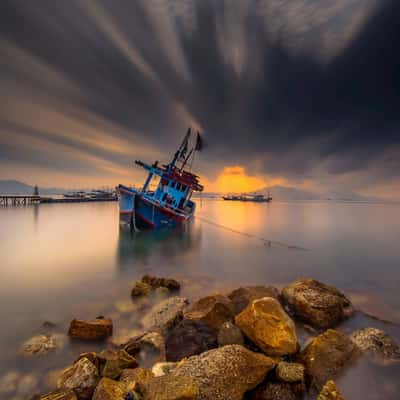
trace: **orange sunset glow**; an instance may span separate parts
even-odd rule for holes
[[[206,191],[228,193],[234,193],[251,192],[259,190],[268,186],[283,184],[282,179],[274,178],[273,179],[265,177],[249,175],[243,166],[225,166],[215,181],[209,181],[205,178],[205,183]]]

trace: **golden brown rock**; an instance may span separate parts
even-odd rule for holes
[[[354,309],[349,299],[343,294],[335,288],[312,279],[301,279],[289,285],[282,290],[282,296],[283,300],[294,315],[314,327],[319,328],[329,328],[334,326],[342,320],[350,316],[354,313]]]
[[[138,335],[132,338],[124,345],[124,349],[131,355],[135,356],[139,360],[141,364],[153,364],[156,362],[165,361],[165,345],[163,336],[157,332],[147,332]]]
[[[104,318],[98,318],[94,320],[79,320],[75,319],[71,321],[69,330],[68,335],[73,338],[76,338],[86,340],[99,340],[104,339],[112,335],[113,327],[112,320]]]
[[[199,387],[199,394],[196,400],[242,400],[243,396],[245,392],[254,388],[263,381],[268,372],[275,366],[275,361],[261,354],[252,352],[240,345],[227,345],[189,358],[180,363],[170,375],[175,376],[184,376],[191,377]]]
[[[80,359],[70,367],[63,371],[57,382],[57,388],[64,390],[74,390],[80,399],[90,399],[99,380],[99,375],[96,366],[85,357]]]
[[[159,332],[163,335],[167,334],[169,330],[175,326],[182,318],[184,308],[186,308],[189,303],[187,299],[182,297],[175,296],[165,300],[154,306],[152,308],[148,314],[142,318],[142,324],[144,328],[148,331],[152,331]]]
[[[251,302],[235,319],[236,324],[250,340],[254,342],[264,353],[270,356],[279,356],[293,354],[297,351],[298,347],[295,326],[293,322],[283,309],[279,302],[275,299],[271,297],[266,297]]]
[[[224,322],[232,320],[234,312],[233,304],[230,299],[225,296],[218,294],[202,298],[196,301],[184,310],[184,318],[188,320],[200,321],[208,326],[218,332],[219,329]]]
[[[120,378],[120,382],[124,384],[126,391],[135,391],[142,392],[144,388],[149,382],[150,380],[154,378],[154,375],[150,369],[138,367],[134,369],[124,369],[121,374]]]
[[[175,376],[171,374],[168,374],[163,376],[157,377],[151,380],[145,388],[144,395],[144,400],[191,400],[196,399],[199,394],[199,388],[192,378],[184,376]]]
[[[104,377],[100,381],[95,390],[92,400],[124,400],[126,395],[126,390],[124,385],[120,382],[115,381],[111,379]]]
[[[84,358],[86,358],[95,365],[98,370],[99,370],[100,366],[100,361],[98,357],[97,353],[93,352],[84,352],[83,354],[82,352],[74,362],[75,363],[81,359]]]
[[[58,391],[52,392],[40,397],[39,396],[40,400],[78,400],[77,396],[73,390],[68,390],[66,391],[60,390]]]
[[[325,384],[320,393],[317,400],[344,400],[343,396],[341,394],[337,388],[335,383],[333,382],[335,381],[330,380]]]
[[[306,367],[306,374],[310,382],[310,386],[320,390],[326,381],[335,376],[352,357],[356,351],[356,346],[347,336],[340,332],[335,330],[329,329],[322,334],[314,338],[299,355],[299,361]]]
[[[270,286],[250,286],[246,287],[241,287],[232,291],[228,296],[234,304],[235,316],[241,312],[246,308],[248,304],[254,300],[259,299],[265,297],[272,297],[278,300],[279,292],[277,288]]]
[[[301,394],[297,396],[294,385],[288,383],[284,383],[280,382],[279,383],[273,382],[268,382],[262,385],[255,390],[251,398],[253,400],[296,400],[302,398]]]
[[[296,382],[304,382],[304,369],[305,369],[303,365],[298,363],[291,363],[282,361],[277,364],[276,370],[276,375],[277,379],[283,382],[293,383]]]
[[[147,283],[141,281],[137,281],[131,291],[131,297],[134,298],[138,297],[143,296],[149,295],[151,293],[152,287]]]
[[[100,359],[104,359],[105,361],[104,365],[101,371],[101,375],[112,379],[116,379],[120,376],[123,369],[130,368],[134,368],[138,366],[136,359],[126,352],[126,351],[122,349],[117,352],[110,350],[105,351],[100,353],[99,356]]]
[[[159,277],[148,275],[146,275],[142,277],[142,282],[143,282],[149,285],[154,289],[155,289],[163,287],[168,289],[172,291],[173,290],[179,290],[180,288],[180,284],[177,280],[170,278]]]

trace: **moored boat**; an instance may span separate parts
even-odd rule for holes
[[[272,201],[272,197],[268,194],[268,196],[266,196],[262,194],[243,194],[239,195],[228,195],[222,196],[223,200],[228,201],[233,201],[252,202],[270,202]]]
[[[182,224],[194,215],[196,206],[195,202],[191,200],[193,192],[202,192],[203,188],[199,181],[199,177],[190,171],[184,170],[186,166],[193,163],[194,153],[202,149],[202,140],[198,132],[196,142],[190,152],[188,149],[191,132],[190,127],[182,143],[169,164],[160,166],[157,161],[150,165],[140,161],[134,161],[149,173],[142,189],[138,189],[120,184],[117,188],[119,202],[120,222],[127,224],[135,230],[152,229]],[[154,179],[159,180],[155,190],[150,190],[150,185]]]

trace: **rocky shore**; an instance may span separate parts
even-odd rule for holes
[[[379,365],[400,362],[400,348],[391,337],[379,329],[369,327],[345,335],[340,328],[341,322],[352,317],[355,311],[350,299],[335,288],[312,279],[302,279],[292,283],[280,290],[270,286],[258,286],[240,287],[228,293],[211,294],[191,302],[179,294],[181,283],[174,279],[146,275],[131,288],[132,303],[141,302],[153,293],[161,293],[167,297],[152,306],[141,318],[142,330],[122,343],[113,341],[113,320],[108,316],[99,316],[91,320],[73,319],[68,330],[69,339],[82,343],[101,341],[105,348],[98,352],[81,353],[73,364],[58,374],[55,390],[46,394],[33,393],[35,385],[27,379],[24,388],[12,375],[0,377],[0,394],[8,394],[7,398],[39,400],[292,400],[305,398],[323,400],[343,399],[335,379],[361,355],[371,358]],[[45,356],[61,346],[65,338],[55,335],[38,335],[22,344],[21,353],[31,357]],[[313,333],[306,345],[300,346],[297,332],[300,326]],[[18,398],[18,390],[24,392]]]

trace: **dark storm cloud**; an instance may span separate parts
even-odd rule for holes
[[[209,1],[42,1],[34,2],[3,0],[0,4],[0,82],[3,88],[0,99],[4,106],[0,113],[0,129],[4,132],[12,124],[12,136],[24,131],[27,136],[40,132],[41,139],[78,149],[90,155],[124,167],[132,152],[123,155],[104,146],[94,146],[78,137],[54,136],[57,124],[42,126],[35,120],[36,108],[66,110],[66,114],[87,132],[87,126],[108,131],[107,121],[114,129],[108,133],[119,140],[136,142],[138,154],[142,145],[171,150],[189,122],[201,127],[209,144],[203,159],[211,162],[211,167],[203,166],[210,173],[213,165],[242,164],[264,172],[292,178],[315,177],[316,172],[338,175],[374,168],[379,179],[396,176],[400,166],[396,155],[399,147],[400,99],[399,66],[400,10],[395,1],[381,2],[378,8],[369,8],[368,18],[359,30],[350,28],[356,25],[352,18],[363,3],[355,0],[327,0],[311,10],[318,22],[307,20],[308,2],[250,0],[237,2]],[[0,147],[0,159],[13,156],[18,161],[18,141]],[[17,115],[20,102],[31,103],[29,115]],[[77,170],[68,155],[62,165],[66,169]],[[327,31],[331,37],[322,47],[322,39]],[[284,16],[289,23],[274,27]],[[93,123],[93,116],[99,116],[103,120]],[[294,14],[291,8],[295,2],[298,6]],[[328,2],[333,11],[327,16]]]

